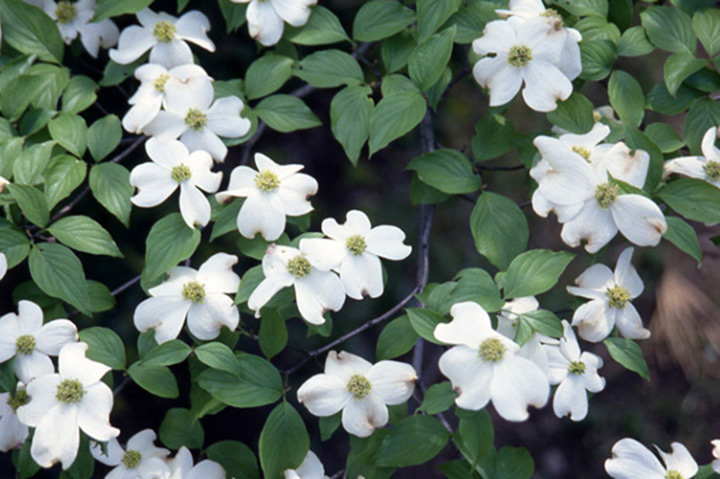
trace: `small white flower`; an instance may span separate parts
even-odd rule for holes
[[[606,472],[614,479],[691,479],[698,471],[698,465],[685,446],[680,443],[675,442],[671,444],[672,453],[666,453],[655,446],[664,463],[664,466],[651,451],[636,440],[629,438],[624,438],[616,443],[613,447],[612,452],[613,457],[606,460],[605,465]]]
[[[64,42],[68,45],[79,36],[82,44],[86,50],[93,58],[97,57],[100,47],[107,48],[115,46],[118,41],[119,30],[112,20],[106,19],[99,22],[92,22],[95,12],[96,0],[82,0],[74,1],[64,0],[60,1],[46,0],[26,0],[31,4],[39,7],[56,22]]]
[[[348,433],[361,437],[369,437],[376,428],[386,425],[389,417],[387,405],[403,404],[412,394],[417,376],[416,372],[410,365],[395,361],[383,360],[374,365],[358,356],[345,352],[338,353],[331,351],[327,356],[324,373],[313,376],[298,389],[297,396],[300,403],[304,404],[311,414],[320,417],[328,417],[342,411],[342,425]]]
[[[189,332],[199,340],[206,341],[218,338],[222,325],[234,331],[239,323],[239,313],[232,299],[228,294],[236,293],[241,279],[233,272],[232,267],[239,259],[235,256],[217,252],[196,270],[188,267],[178,266],[168,272],[168,279],[159,285],[149,290],[150,297],[138,305],[134,314],[134,323],[137,329],[142,332],[155,328],[155,339],[158,344],[177,338],[184,325],[186,316]]]
[[[572,421],[581,421],[587,416],[588,408],[588,400],[586,390],[593,393],[601,392],[605,386],[605,380],[598,375],[597,370],[602,367],[604,361],[598,356],[588,352],[581,352],[575,333],[569,323],[563,319],[564,335],[561,339],[558,346],[546,346],[547,353],[549,360],[549,379],[551,385],[559,385],[555,392],[553,404],[554,413],[560,418],[568,415]]]
[[[29,400],[25,387],[22,383],[18,383],[14,394],[8,393],[0,393],[0,452],[6,452],[19,447],[24,443],[28,436],[29,432],[29,428],[18,419],[17,410],[20,406],[27,404]]]
[[[192,51],[185,41],[191,42],[211,52],[215,52],[215,45],[207,35],[210,25],[209,21],[205,15],[195,10],[187,12],[178,18],[164,12],[156,13],[147,8],[135,14],[141,26],[135,25],[125,28],[120,35],[117,49],[110,50],[109,54],[111,59],[118,64],[129,64],[141,57],[144,53],[150,50],[149,63],[159,64],[169,69],[175,66],[193,63]]]
[[[326,269],[321,269],[310,261],[302,250],[287,246],[279,246],[272,244],[267,249],[262,261],[263,272],[265,277],[248,298],[248,306],[259,317],[261,308],[279,291],[283,288],[293,286],[298,309],[301,316],[311,324],[319,325],[325,323],[324,313],[329,310],[338,311],[342,308],[345,300],[345,290],[342,282],[335,273]]]
[[[647,339],[650,335],[650,331],[644,328],[641,317],[631,301],[641,295],[645,286],[631,262],[634,248],[627,248],[619,256],[614,273],[606,265],[596,264],[590,267],[575,280],[577,287],[568,285],[567,289],[570,294],[591,299],[576,310],[571,324],[577,327],[580,337],[591,342],[599,342],[609,336],[615,326],[623,337],[631,339]]]
[[[30,397],[29,403],[18,408],[17,413],[22,423],[36,428],[31,445],[31,456],[40,466],[48,468],[58,461],[62,462],[63,469],[68,469],[73,463],[77,455],[80,439],[79,429],[97,441],[105,442],[119,435],[119,430],[110,425],[109,417],[113,404],[113,392],[101,379],[111,369],[105,365],[85,358],[88,344],[81,342],[68,344],[60,351],[58,373],[43,375],[28,383],[27,392]]]
[[[222,179],[222,173],[210,171],[214,163],[208,152],[196,151],[190,154],[183,144],[175,140],[164,140],[150,139],[145,145],[147,154],[152,161],[135,166],[130,175],[130,184],[138,189],[137,194],[131,198],[132,203],[139,207],[148,208],[156,206],[164,202],[176,189],[180,189],[179,203],[182,216],[187,225],[192,229],[197,224],[204,226],[208,224],[211,214],[211,205],[201,190],[210,193],[216,192]]]
[[[712,468],[714,472],[720,474],[720,438],[715,440],[711,441],[713,447],[712,454],[715,460],[712,463]]]
[[[320,264],[325,269],[332,269],[338,272],[346,290],[346,294],[353,299],[361,300],[365,294],[375,299],[382,295],[384,288],[380,258],[397,261],[405,259],[410,255],[412,248],[404,244],[405,234],[400,228],[388,225],[381,225],[373,228],[366,214],[356,209],[347,213],[346,222],[341,225],[331,218],[325,219],[322,223],[322,231],[329,239],[315,238],[301,240],[300,247],[308,256],[313,264]]]
[[[508,301],[503,305],[502,312],[497,315],[498,322],[497,331],[513,341],[517,332],[517,326],[519,315],[536,311],[539,309],[539,303],[535,297],[520,297]],[[544,347],[545,344],[558,344],[558,340],[537,332],[534,332],[518,352],[518,355],[525,357],[531,360],[541,368],[546,373],[548,369],[548,359],[546,351]]]
[[[266,47],[277,44],[282,36],[285,22],[294,27],[299,27],[306,24],[311,13],[310,7],[317,4],[317,0],[230,0],[235,3],[249,3],[246,14],[250,36]]]
[[[227,154],[228,149],[219,137],[238,138],[248,133],[251,127],[250,120],[239,116],[244,107],[242,100],[235,96],[219,98],[213,102],[214,90],[209,82],[199,82],[190,90],[178,81],[166,85],[165,89],[164,104],[165,110],[161,110],[152,121],[143,127],[143,132],[148,135],[164,138],[179,139],[191,152],[203,150],[209,153],[215,161],[222,162]]]
[[[48,356],[57,356],[65,345],[77,341],[78,337],[76,326],[70,321],[66,319],[59,319],[51,321],[43,326],[43,313],[41,308],[31,301],[21,300],[18,305],[18,314],[10,313],[0,317],[0,363],[15,357],[14,366],[15,373],[22,382],[27,383],[33,378],[54,372],[54,365]]]
[[[717,187],[720,188],[720,150],[714,145],[718,137],[718,127],[711,127],[705,134],[702,141],[702,148],[703,156],[680,157],[669,161],[664,164],[664,176],[666,177],[674,173],[690,177],[704,180]]]
[[[224,202],[233,197],[246,197],[237,218],[237,226],[241,235],[252,240],[259,232],[266,241],[276,241],[285,230],[287,216],[294,217],[309,213],[313,209],[308,199],[318,191],[318,183],[313,177],[299,172],[304,168],[300,164],[280,165],[261,153],[256,153],[254,158],[257,170],[242,165],[234,169],[231,174],[228,190],[217,194],[216,198],[218,202]]]
[[[475,302],[463,302],[453,305],[450,311],[453,320],[449,323],[440,324],[435,328],[434,335],[438,340],[448,344],[456,345],[441,356],[439,363],[440,370],[451,382],[458,395],[455,401],[460,408],[471,410],[483,409],[491,400],[499,415],[510,421],[524,421],[529,417],[528,406],[542,407],[547,403],[549,392],[549,383],[546,375],[540,367],[532,361],[518,354],[521,347],[503,335],[492,329],[490,318],[485,310]]]
[[[226,474],[223,468],[216,462],[209,460],[204,460],[195,465],[193,460],[192,453],[183,445],[178,451],[175,457],[171,459],[165,460],[155,457],[148,460],[147,464],[143,469],[143,475],[140,479],[226,479]]]
[[[556,65],[560,62],[561,40],[548,34],[548,26],[542,22],[526,22],[519,18],[511,18],[507,20],[497,20],[488,23],[483,32],[483,36],[473,42],[473,49],[477,55],[495,55],[483,58],[474,65],[473,73],[478,83],[489,90],[491,106],[503,105],[512,100],[525,83],[522,93],[525,103],[533,110],[545,112],[554,110],[557,106],[557,101],[566,99],[571,95],[573,88],[569,79]]]
[[[577,214],[567,213],[564,217],[565,221],[561,234],[563,241],[571,247],[579,246],[584,240],[586,251],[596,253],[620,232],[633,243],[642,246],[657,246],[668,227],[663,213],[652,200],[643,195],[622,193],[619,186],[611,182],[611,177],[625,182],[637,188],[643,188],[649,165],[649,155],[641,150],[631,151],[622,143],[618,143],[599,159],[591,164],[581,159],[580,155],[564,147],[560,140],[540,135],[533,141],[543,157],[551,166],[537,186],[541,193],[549,202],[572,211],[577,210]]]
[[[126,131],[133,133],[141,133],[144,126],[155,118],[165,102],[165,92],[168,85],[184,91],[189,95],[193,95],[196,90],[212,88],[212,80],[203,68],[192,64],[182,65],[169,70],[159,64],[145,64],[135,70],[135,76],[141,83],[139,89],[128,101],[132,106],[123,118],[122,124]]]
[[[122,448],[115,437],[106,444],[107,454],[104,453],[101,445],[91,441],[90,452],[95,459],[106,465],[115,467],[112,471],[106,475],[104,479],[149,479],[153,477],[148,474],[153,468],[151,458],[165,459],[169,453],[167,449],[155,447],[156,433],[150,429],[144,429],[133,436],[127,441],[126,449]]]
[[[309,450],[301,465],[296,469],[289,469],[284,471],[284,479],[328,479],[328,476],[325,475],[325,471],[323,466],[316,454]]]

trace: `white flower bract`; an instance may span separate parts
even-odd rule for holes
[[[29,434],[29,428],[19,420],[17,413],[17,409],[28,402],[29,400],[24,384],[18,382],[15,393],[0,393],[0,452],[6,452],[19,447],[24,443]]]
[[[266,47],[274,45],[281,39],[284,29],[284,22],[294,27],[299,27],[306,24],[311,14],[311,6],[317,4],[317,0],[231,0],[232,2],[249,4],[247,8],[246,15],[250,36]]]
[[[315,453],[308,451],[306,457],[297,469],[289,469],[284,471],[284,479],[327,479],[323,465]]]
[[[634,439],[624,438],[616,443],[612,449],[612,458],[606,460],[605,465],[606,472],[614,479],[691,479],[698,471],[698,465],[684,445],[677,442],[671,443],[672,453],[666,453],[656,447],[658,453],[662,458],[664,466],[650,450]]]
[[[703,137],[701,147],[703,156],[692,156],[676,158],[669,161],[664,164],[664,177],[674,173],[693,178],[704,180],[716,187],[720,188],[720,151],[715,144],[718,137],[718,127],[710,127]]]
[[[362,358],[351,353],[330,351],[326,359],[324,373],[316,375],[307,380],[298,390],[297,395],[298,399],[313,415],[321,417],[333,416],[342,410],[342,425],[348,433],[361,437],[369,437],[374,430],[387,424],[389,417],[387,405],[403,404],[412,394],[417,376],[416,372],[410,365],[395,361],[383,360],[374,365]]]
[[[105,479],[148,479],[152,477],[149,473],[155,468],[151,458],[165,459],[170,452],[166,449],[157,447],[154,443],[157,437],[154,431],[150,429],[145,429],[132,436],[128,441],[124,450],[115,437],[107,443],[107,454],[104,453],[100,444],[92,442],[90,449],[92,456],[98,461],[106,465],[115,467],[105,476]]]
[[[720,439],[716,439],[710,442],[713,447],[712,454],[714,459],[711,465],[714,472],[720,474]]]
[[[539,303],[535,297],[520,297],[507,301],[503,306],[501,313],[497,315],[497,331],[513,341],[516,338],[519,315],[536,311],[539,309]],[[548,369],[548,360],[544,344],[558,344],[558,340],[537,332],[535,330],[518,352],[518,354],[531,360],[541,368],[546,373]]]

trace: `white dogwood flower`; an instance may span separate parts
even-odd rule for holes
[[[712,454],[714,459],[711,465],[714,472],[720,474],[720,439],[717,439],[710,442],[713,447]]]
[[[339,311],[345,303],[345,290],[342,282],[335,273],[326,269],[322,269],[310,261],[302,250],[287,246],[280,246],[272,244],[267,249],[262,261],[263,272],[265,277],[248,298],[248,306],[259,317],[261,308],[278,292],[283,288],[293,286],[297,305],[300,315],[311,324],[319,325],[325,323],[324,313],[329,310]]]
[[[222,162],[227,154],[227,147],[219,137],[238,138],[247,134],[252,126],[250,120],[239,116],[244,107],[243,101],[235,96],[223,97],[214,101],[214,89],[210,83],[199,83],[191,90],[176,81],[165,86],[164,107],[143,129],[144,134],[161,138],[178,138],[191,152],[203,150],[209,153],[215,161]]]
[[[157,13],[147,8],[135,14],[140,25],[135,25],[125,28],[120,35],[117,48],[109,51],[110,59],[119,64],[128,64],[133,62],[150,50],[149,63],[160,64],[167,68],[193,63],[193,57],[192,52],[186,41],[191,42],[211,52],[215,52],[215,45],[207,35],[210,25],[208,18],[202,13],[196,10],[186,12],[179,18],[163,12]]]
[[[525,102],[531,109],[542,112],[553,111],[557,106],[557,101],[566,99],[571,95],[573,88],[569,78],[556,66],[560,61],[560,53],[562,45],[557,37],[547,35],[548,28],[543,22],[526,22],[519,18],[511,18],[507,20],[498,20],[490,22],[485,26],[482,37],[473,41],[473,48],[476,54],[486,56],[475,64],[473,71],[476,81],[490,92],[490,106],[504,105],[513,99],[523,86],[522,95]]]
[[[211,171],[213,160],[207,152],[199,151],[189,153],[185,145],[176,140],[159,140],[153,138],[146,142],[146,152],[152,161],[137,165],[130,174],[130,184],[138,189],[137,194],[131,198],[132,203],[139,207],[148,208],[154,207],[164,202],[175,190],[180,189],[179,203],[181,215],[188,226],[193,229],[196,224],[207,226],[211,215],[211,207],[207,197],[201,192],[216,193],[222,179],[222,173]]]
[[[100,47],[107,48],[115,46],[118,41],[119,31],[113,20],[107,19],[97,22],[92,22],[95,12],[96,0],[79,0],[75,1],[65,0],[58,1],[50,0],[27,0],[27,2],[40,8],[55,21],[57,25],[64,42],[68,45],[79,36],[81,42],[86,50],[93,58],[97,57]]]
[[[452,306],[450,313],[453,319],[450,323],[443,323],[436,326],[434,333],[435,338],[447,344],[456,345],[441,356],[439,363],[439,369],[451,382],[458,395],[454,402],[462,409],[477,410],[484,408],[491,400],[499,415],[510,421],[524,421],[529,417],[528,406],[542,407],[547,403],[549,392],[549,384],[545,372],[534,362],[518,354],[520,346],[492,328],[490,317],[482,307],[473,302],[461,302]]]
[[[217,253],[204,262],[198,270],[182,266],[177,266],[169,271],[167,280],[149,290],[150,297],[139,304],[134,313],[134,323],[139,332],[155,329],[155,339],[158,344],[177,338],[187,318],[187,323],[190,333],[199,340],[206,341],[217,338],[223,325],[234,332],[239,322],[239,313],[230,295],[237,292],[241,278],[231,269],[238,261],[237,256],[221,253]]]
[[[617,235],[618,230],[632,243],[642,246],[656,246],[667,229],[666,219],[658,206],[649,198],[639,194],[623,193],[619,185],[611,181],[611,176],[637,188],[642,188],[648,171],[649,155],[642,150],[630,151],[622,142],[611,149],[596,162],[578,161],[579,155],[562,146],[559,140],[539,135],[534,141],[543,158],[550,162],[551,170],[547,172],[538,185],[543,196],[549,201],[562,207],[579,209],[577,214],[565,222],[561,234],[563,241],[571,247],[579,246],[585,240],[585,250],[591,253],[597,252]]]
[[[257,170],[244,166],[239,166],[232,171],[227,191],[216,194],[217,202],[224,202],[233,197],[246,197],[237,218],[237,226],[241,235],[252,240],[259,232],[266,241],[275,241],[282,235],[286,226],[286,217],[302,216],[313,210],[308,198],[317,193],[319,183],[312,177],[300,172],[304,167],[298,164],[280,165],[261,153],[256,153],[254,158]]]
[[[553,407],[554,412],[558,418],[569,416],[572,421],[581,421],[587,416],[588,408],[588,400],[586,391],[597,393],[603,390],[605,386],[605,380],[598,375],[597,370],[603,366],[603,360],[598,356],[588,352],[581,352],[575,333],[569,323],[563,319],[564,335],[557,346],[546,346],[549,363],[549,379],[551,385],[559,385],[554,394]]]
[[[4,253],[0,253],[0,280],[2,280],[5,276],[8,270],[8,266],[7,257]]]
[[[159,64],[145,64],[136,69],[134,75],[141,83],[140,87],[127,102],[132,106],[123,118],[122,123],[125,130],[131,133],[141,133],[144,126],[155,118],[165,102],[165,93],[167,85],[172,85],[179,90],[183,90],[189,95],[194,95],[195,90],[212,88],[212,80],[204,69],[197,65],[190,64],[178,66],[169,70]]]
[[[29,402],[29,397],[26,391],[24,384],[18,383],[14,394],[8,393],[0,393],[0,452],[6,452],[19,447],[24,443],[28,436],[29,432],[28,426],[22,423],[17,416],[17,409]]]
[[[297,469],[289,469],[284,471],[284,479],[327,479],[323,465],[315,453],[308,451],[306,457]]]
[[[664,164],[664,177],[674,173],[693,178],[705,180],[714,186],[720,188],[720,150],[714,145],[718,137],[718,127],[711,127],[704,135],[701,145],[703,156],[693,156],[676,158],[669,161]]]
[[[154,443],[157,437],[153,429],[145,429],[132,436],[128,441],[124,450],[116,438],[111,439],[106,446],[107,453],[103,452],[102,446],[92,441],[90,450],[93,457],[98,461],[106,465],[114,467],[105,477],[105,479],[149,479],[153,476],[149,474],[154,468],[151,459],[156,458],[165,459],[170,452],[166,449],[157,447]]]
[[[294,27],[299,27],[306,24],[311,13],[310,7],[317,4],[317,0],[230,0],[235,3],[249,3],[246,14],[250,36],[266,47],[277,44],[282,36],[285,22]]]
[[[389,416],[387,405],[403,404],[412,394],[417,376],[412,366],[397,361],[383,360],[374,365],[362,358],[351,353],[330,351],[326,359],[324,373],[313,376],[298,389],[297,396],[300,403],[304,404],[310,413],[319,417],[328,417],[342,411],[342,425],[348,433],[361,437],[369,437],[376,428],[386,426]]]
[[[513,341],[516,338],[519,315],[536,311],[539,309],[539,303],[535,297],[520,297],[507,301],[503,306],[501,312],[497,316],[497,331]],[[533,332],[531,336],[518,352],[518,355],[525,357],[531,360],[541,368],[546,373],[548,369],[548,358],[544,344],[558,344],[558,340],[537,332]]]
[[[0,364],[14,357],[14,372],[22,382],[27,383],[33,378],[54,372],[54,366],[49,356],[57,356],[65,345],[77,341],[78,335],[76,325],[67,319],[56,319],[43,325],[43,311],[37,304],[26,300],[21,300],[18,305],[18,314],[10,313],[0,317]]]
[[[31,457],[41,466],[47,468],[60,460],[64,469],[68,469],[74,462],[79,448],[81,430],[91,438],[104,443],[119,435],[119,430],[110,425],[109,417],[113,404],[113,394],[111,389],[102,381],[102,377],[111,370],[108,366],[86,358],[87,344],[80,342],[65,345],[60,352],[58,373],[44,375],[36,378],[28,384],[27,389],[30,400],[27,404],[19,407],[17,413],[22,423],[35,428],[31,449]]]
[[[629,438],[624,438],[616,443],[612,449],[612,458],[606,460],[605,465],[606,472],[614,479],[689,479],[696,475],[699,469],[697,463],[684,445],[676,442],[671,444],[672,453],[666,453],[655,446],[663,461],[664,466],[651,451],[636,440]]]
[[[353,299],[360,300],[366,295],[375,298],[381,296],[384,290],[382,268],[380,258],[397,261],[405,259],[410,255],[412,248],[404,244],[405,234],[399,227],[387,225],[381,225],[373,228],[366,214],[357,210],[350,210],[346,216],[346,222],[341,225],[334,219],[328,218],[322,222],[322,232],[330,239],[320,238],[310,238],[301,240],[300,246],[313,264],[321,264],[323,268],[337,271],[345,287],[346,294]]]
[[[576,310],[571,324],[577,327],[580,337],[591,342],[599,342],[609,336],[615,326],[623,337],[631,339],[647,339],[650,335],[650,331],[644,328],[641,317],[631,301],[643,293],[644,286],[642,280],[631,262],[634,248],[626,248],[619,257],[614,272],[604,265],[596,264],[590,267],[575,280],[576,286],[568,286],[567,290],[571,295],[591,299]]]

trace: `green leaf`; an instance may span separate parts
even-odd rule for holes
[[[237,369],[234,374],[214,369],[210,369],[200,374],[197,381],[199,385],[218,400],[233,407],[244,408],[257,407],[273,403],[279,399],[283,393],[282,380],[279,373],[275,367],[265,359],[249,354],[242,354],[238,359]]]
[[[378,337],[376,348],[376,356],[378,360],[391,359],[396,358],[405,354],[411,350],[417,341],[418,336],[413,329],[407,316],[402,316],[387,324]]]
[[[480,463],[480,465],[486,473],[488,477],[495,479],[530,479],[534,471],[534,462],[529,452],[523,448],[506,447],[502,448],[499,452],[486,455]]]
[[[28,107],[31,102],[41,93],[46,84],[46,79],[40,76],[26,75],[21,75],[10,82],[4,89],[0,98],[0,108],[7,119],[11,121],[17,121]]]
[[[689,16],[683,12],[675,8],[663,6],[659,7],[655,6],[647,9],[640,14],[641,22],[652,44],[661,49],[676,53],[687,53],[694,54],[696,47],[696,38],[691,20]]]
[[[702,155],[701,146],[702,138],[710,127],[717,126],[720,122],[720,105],[717,101],[707,98],[703,98],[692,104],[685,118],[684,131],[685,140],[692,154],[697,155]]]
[[[262,430],[259,440],[259,457],[265,479],[279,479],[283,477],[283,472],[287,469],[297,469],[307,454],[310,444],[309,436],[301,417],[289,403],[283,401],[270,414]]]
[[[434,331],[437,325],[441,323],[447,322],[447,318],[440,314],[432,310],[424,308],[408,308],[406,312],[412,327],[418,335],[426,340],[435,344],[444,344],[434,337]]]
[[[529,229],[526,217],[515,203],[504,196],[489,192],[482,192],[472,212],[470,220],[470,226],[477,250],[493,264],[502,270],[506,269],[516,256],[526,250],[529,238]]]
[[[20,158],[13,163],[12,174],[14,183],[29,185],[35,185],[43,183],[43,175],[50,162],[51,155],[56,142],[54,141],[48,141],[28,146],[23,149]]]
[[[126,226],[128,226],[131,209],[131,204],[130,199],[133,194],[134,189],[129,182],[129,172],[124,166],[114,163],[106,163],[92,166],[89,177],[89,185],[94,196],[98,201],[103,206]]]
[[[205,454],[209,459],[218,463],[222,466],[228,477],[238,479],[260,479],[258,464],[256,456],[248,446],[237,441],[222,441],[214,444],[205,449]]]
[[[283,86],[292,76],[292,67],[294,63],[293,59],[285,56],[274,54],[267,54],[252,63],[247,71],[245,79],[245,90],[248,99],[253,99],[260,98],[275,92]]]
[[[125,370],[126,358],[124,345],[120,337],[113,331],[107,328],[101,327],[93,327],[84,329],[79,332],[79,340],[88,344],[87,357],[92,360],[100,362],[110,367],[115,370]]]
[[[81,262],[73,252],[66,247],[55,243],[42,243],[34,246],[31,250],[29,256],[29,265],[32,278],[40,289],[50,296],[61,299],[72,305],[84,314],[90,316],[90,310],[89,299],[85,276]]]
[[[398,2],[391,0],[372,0],[364,4],[356,14],[353,26],[353,38],[359,41],[366,42],[378,41],[391,36],[403,30],[415,20],[415,15],[413,11]]]
[[[381,92],[384,97],[388,97],[396,93],[404,92],[421,93],[415,84],[407,77],[401,74],[391,74],[384,78],[381,85]]]
[[[471,163],[465,155],[455,150],[447,149],[440,149],[414,158],[406,168],[416,171],[421,181],[447,194],[456,194],[471,193],[478,190],[481,185],[480,177],[474,173]]]
[[[146,240],[145,273],[150,280],[157,278],[182,261],[190,257],[195,251],[200,243],[201,235],[199,230],[189,228],[179,213],[173,213],[159,220],[151,229]]]
[[[401,420],[397,425],[383,441],[377,456],[377,464],[382,467],[405,467],[419,465],[429,461],[442,451],[449,439],[450,434],[438,420],[429,416],[415,415]]]
[[[468,2],[463,2],[463,5],[457,13],[450,18],[445,27],[453,26],[457,27],[457,34],[454,42],[464,44],[471,43],[476,39],[482,36],[485,25],[489,22],[499,18],[496,12],[497,4],[486,1],[473,0]]]
[[[286,32],[283,36],[294,43],[302,45],[322,45],[335,43],[345,41],[350,41],[350,38],[345,31],[336,15],[326,8],[317,4],[312,9],[311,15],[307,23],[303,26],[298,28],[291,27],[286,27]]]
[[[323,442],[328,440],[339,427],[341,423],[341,419],[342,413],[340,412],[332,416],[320,417],[318,421],[321,434],[321,439]],[[12,378],[14,379],[14,375]]]
[[[564,9],[575,16],[592,16],[607,17],[609,8],[608,4],[608,0],[554,0],[554,4]]]
[[[70,81],[62,97],[62,111],[71,114],[76,114],[83,111],[88,108],[96,101],[97,97],[96,93],[98,86],[93,80],[85,76],[75,76]]]
[[[486,271],[479,268],[468,268],[460,271],[456,276],[454,281],[439,285],[432,290],[427,298],[422,299],[430,308],[443,314],[448,312],[453,304],[465,301],[473,301],[479,303],[487,312],[495,312],[500,310],[504,303],[500,296],[500,292],[497,285]]]
[[[235,231],[237,234],[237,219],[239,212],[244,200],[240,199],[234,199],[227,204],[220,206],[220,212],[215,218],[210,239],[211,242],[217,238],[226,234]]]
[[[200,362],[211,368],[227,372],[234,375],[239,370],[239,364],[237,359],[229,347],[219,342],[209,342],[195,349],[194,353]]]
[[[550,337],[557,338],[561,338],[563,335],[563,327],[559,318],[553,313],[549,311],[540,309],[518,315],[521,319],[525,321],[531,326],[533,330]]]
[[[516,132],[513,123],[501,115],[491,113],[481,118],[476,125],[475,132],[472,142],[473,155],[477,161],[483,161],[499,157],[510,151],[513,147]]]
[[[116,149],[122,138],[122,129],[120,119],[115,115],[108,115],[94,122],[88,130],[87,137],[87,144],[91,155],[96,162],[100,162]]]
[[[370,127],[369,144],[371,156],[378,151],[384,148],[396,139],[403,136],[415,128],[422,120],[426,112],[426,101],[419,93],[399,92],[390,95],[382,99],[373,110],[370,117]]]
[[[233,32],[246,23],[246,13],[248,5],[240,3],[235,3],[230,0],[219,0],[219,6],[226,23],[226,29],[227,33]]]
[[[78,187],[83,183],[87,173],[87,164],[70,155],[60,155],[53,158],[44,174],[45,180],[45,198],[50,209],[54,208],[57,204],[64,199]]]
[[[275,356],[284,350],[288,340],[288,332],[286,327],[285,320],[275,309],[264,309],[261,321],[260,319],[259,342],[260,348],[265,356],[269,359]]]
[[[405,30],[383,41],[381,50],[381,54],[385,68],[388,73],[396,72],[402,69],[408,64],[409,58],[417,43],[416,42],[412,32]],[[388,75],[382,80],[381,88],[385,88],[385,83],[390,76]],[[383,90],[383,95],[386,95]]]
[[[611,105],[623,122],[637,127],[641,124],[644,114],[645,103],[644,96],[642,89],[638,82],[629,74],[620,70],[616,70],[611,75],[608,86],[608,94]]]
[[[6,256],[7,264],[9,269],[14,267],[24,260],[28,255],[30,248],[30,242],[28,236],[22,232],[19,228],[4,220],[0,220],[0,252]]]
[[[681,215],[688,219],[705,223],[716,224],[720,223],[720,190],[706,181],[697,179],[682,178],[670,182],[659,191],[658,195],[668,206]]]
[[[139,362],[135,362],[127,371],[134,382],[147,391],[159,397],[172,399],[178,397],[179,393],[176,379],[168,367],[162,366],[147,366]]]
[[[88,292],[90,304],[90,311],[94,313],[97,312],[103,312],[108,311],[115,307],[116,303],[115,299],[112,295],[108,287],[101,283],[94,281],[87,281]]]
[[[681,250],[697,260],[699,268],[702,261],[702,251],[698,239],[697,234],[693,228],[685,221],[678,217],[669,216],[666,217],[668,228],[664,236],[664,238],[673,244]]]
[[[192,348],[180,340],[177,339],[164,342],[155,347],[142,357],[142,362],[143,366],[168,366],[181,363],[192,353]]]
[[[423,42],[417,45],[411,54],[408,61],[408,69],[410,77],[420,89],[424,91],[429,89],[440,79],[451,56],[453,48],[453,40],[455,33],[455,29],[451,28],[439,33],[431,36]]]
[[[204,442],[204,432],[201,424],[192,414],[189,410],[180,408],[175,408],[167,411],[159,429],[159,438],[165,446],[171,449],[178,449],[184,446],[190,449],[201,449]]]
[[[138,12],[149,6],[152,2],[152,0],[99,0],[96,7],[94,21],[99,22],[107,18],[119,16],[125,14],[133,14]]]
[[[462,4],[462,0],[417,0],[418,43],[421,43],[434,33],[455,13],[459,10]]]
[[[537,249],[528,251],[516,257],[511,263],[503,280],[503,287],[505,294],[505,299],[536,295],[546,292],[554,286],[565,269],[576,255],[565,251],[555,252],[548,250]]]
[[[643,378],[649,381],[650,379],[648,367],[641,349],[637,343],[629,339],[615,337],[617,338],[608,338],[603,341],[613,359],[628,370],[635,372]]]
[[[664,80],[670,95],[675,96],[680,85],[690,76],[700,70],[706,65],[706,61],[702,59],[696,59],[693,54],[687,53],[675,53],[666,60],[664,67]]]
[[[547,113],[548,120],[554,125],[572,133],[581,134],[589,132],[592,128],[595,122],[593,114],[593,105],[584,95],[574,92],[567,100],[559,102],[556,110]]]
[[[263,99],[256,107],[254,111],[270,128],[280,132],[286,133],[302,129],[314,128],[323,124],[321,122],[302,100],[290,95],[278,94]]]
[[[298,67],[294,72],[296,76],[313,86],[319,88],[331,88],[346,85],[350,86],[359,84],[364,81],[363,71],[357,61],[350,54],[334,49],[330,49],[312,53],[299,62]]]
[[[39,8],[16,0],[0,0],[3,41],[21,53],[32,55],[37,55],[39,59],[47,62],[62,63],[64,52],[64,46],[62,38],[54,21]]]
[[[78,157],[82,157],[87,147],[87,126],[84,119],[79,116],[71,114],[61,114],[49,122],[48,127],[51,137],[57,141],[60,145],[71,153]]]
[[[433,415],[444,412],[452,406],[458,394],[454,391],[450,382],[446,381],[430,386],[425,393],[421,406],[417,410],[422,411],[429,415]]]
[[[38,189],[28,185],[12,184],[8,184],[7,189],[16,201],[19,207],[28,220],[38,226],[43,227],[49,222],[49,209],[46,201],[43,195]]]
[[[368,96],[372,93],[372,89],[366,86],[349,86],[337,93],[332,100],[330,109],[331,125],[333,134],[343,147],[346,154],[352,163],[356,166],[362,148],[369,136],[370,118],[374,105],[373,100]]]
[[[115,257],[121,257],[123,256],[110,234],[96,221],[86,216],[69,216],[59,220],[51,225],[48,229],[49,232],[64,244],[78,251],[96,255],[103,255]]]
[[[478,464],[492,449],[494,435],[493,424],[487,410],[476,411],[472,411],[456,408],[455,413],[459,420],[457,429],[454,435],[455,442],[465,458],[475,468]]]
[[[626,30],[623,33],[618,44],[618,56],[633,57],[643,56],[652,52],[654,48],[647,38],[645,31],[642,26],[635,26]]]
[[[581,42],[580,47],[581,51],[582,71],[580,78],[586,80],[600,81],[607,77],[611,73],[613,65],[616,59],[615,49],[612,43],[608,41],[599,41],[589,42]]]
[[[714,8],[699,10],[694,13],[692,20],[694,31],[703,46],[710,57],[715,56],[720,50],[720,11]]]
[[[596,16],[591,16],[582,19],[574,24],[573,27],[581,33],[583,40],[594,41],[606,40],[616,45],[618,44],[621,36],[620,29],[614,24],[609,22],[604,18]]]
[[[674,152],[683,147],[685,143],[674,129],[669,125],[658,121],[647,126],[644,133],[651,141],[655,143],[662,153],[669,153]]]

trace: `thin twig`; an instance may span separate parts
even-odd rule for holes
[[[120,294],[137,283],[141,280],[141,275],[138,275],[117,288],[110,293],[114,297]]]
[[[139,146],[146,140],[146,136],[140,136],[131,143],[128,148],[109,161],[112,163],[117,163],[119,162],[128,156]]]
[[[519,164],[521,165],[509,166],[488,166],[478,163],[474,166],[481,170],[496,171],[513,171],[525,169],[525,165]]]

